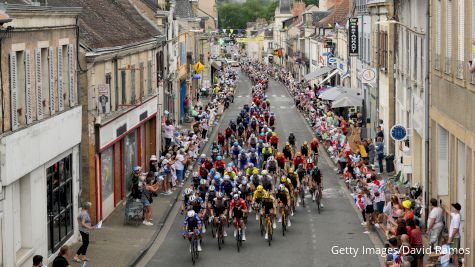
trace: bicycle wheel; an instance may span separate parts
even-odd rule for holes
[[[196,260],[196,255],[195,251],[196,249],[195,244],[196,246],[196,241],[195,237],[192,237],[192,239],[190,243],[191,247],[190,253],[191,255],[193,265],[195,264]]]
[[[272,223],[270,218],[269,216],[267,224],[268,240],[268,245],[271,246],[272,238]]]
[[[315,199],[316,199],[317,208],[319,215],[321,211],[320,210],[320,194],[318,190],[318,188],[315,193],[316,195]]]
[[[282,230],[283,236],[285,236],[286,228],[286,219],[287,221],[285,214],[285,209],[282,209],[281,213],[282,215]]]
[[[300,195],[303,208],[304,206],[305,208],[305,199],[304,201],[305,197],[304,187],[303,185],[300,189]]]
[[[237,243],[236,241],[237,245],[237,251],[240,252],[240,247],[241,243],[240,245],[241,235],[241,229],[238,229],[236,239]]]
[[[262,221],[262,217],[260,216],[259,216],[259,221],[261,236],[263,236],[265,232],[265,230],[264,225]]]
[[[223,228],[221,222],[218,226],[218,232],[217,230],[218,234],[217,232],[218,238],[218,249],[221,250],[223,241]]]

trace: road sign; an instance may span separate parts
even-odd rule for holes
[[[407,137],[407,130],[404,126],[396,124],[391,129],[390,134],[393,140],[397,141],[401,141],[406,139]]]

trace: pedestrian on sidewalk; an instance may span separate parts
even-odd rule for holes
[[[71,266],[67,260],[66,258],[68,257],[69,251],[69,246],[65,245],[63,245],[60,249],[59,253],[58,254],[54,260],[53,259],[52,267],[69,267]]]
[[[167,119],[162,125],[164,140],[165,138],[165,151],[167,151],[171,144],[172,139],[174,135],[175,129],[174,125],[173,125],[169,119]]]
[[[188,156],[185,157],[183,154],[184,154],[184,149],[181,149],[177,151],[177,155],[176,156],[174,165],[178,182],[178,187],[182,187],[184,183],[184,173],[185,165],[188,159]]]
[[[461,214],[460,216],[461,205],[458,203],[453,203],[450,210],[443,206],[444,212],[451,217],[451,221],[449,230],[449,234],[447,244],[450,245],[452,261],[455,267],[459,267],[458,256],[458,252],[460,248],[460,241],[461,237],[460,234]]]
[[[46,265],[43,265],[43,257],[40,255],[35,255],[33,258],[33,263],[32,267],[42,267]]]
[[[377,158],[378,159],[379,173],[377,174],[382,174],[384,171],[383,161],[384,159],[384,143],[382,138],[380,137],[377,138],[376,148]]]
[[[91,224],[91,219],[89,214],[89,210],[91,206],[91,202],[84,202],[82,206],[82,209],[80,213],[77,218],[79,229],[80,234],[82,239],[82,245],[81,245],[73,259],[73,261],[77,262],[81,262],[80,258],[78,257],[82,255],[82,261],[88,261],[88,258],[86,256],[87,250],[89,243],[89,237],[90,231],[94,229],[94,228]]]
[[[164,177],[163,186],[162,186],[164,193],[162,194],[167,195],[168,195],[172,194],[170,185],[171,183],[171,176],[172,178],[170,164],[169,165],[169,161],[166,156],[165,158],[162,162],[162,172]],[[169,155],[168,153],[167,156]]]
[[[152,220],[152,213],[151,204],[153,203],[153,199],[152,195],[158,191],[160,187],[158,183],[153,183],[154,179],[150,175],[144,182],[144,187],[142,191],[142,201],[146,211],[144,215],[144,219],[143,224],[148,226],[152,226],[153,225]]]
[[[430,201],[430,203],[432,208],[429,214],[429,216],[427,224],[428,227],[426,232],[429,236],[429,243],[432,249],[439,245],[439,240],[441,236],[442,231],[444,227],[444,222],[443,211],[439,206],[438,208],[438,203],[437,199],[433,198]]]
[[[367,146],[368,160],[368,164],[370,165],[374,164],[375,155],[376,153],[376,149],[372,139],[370,138],[368,138],[367,141]]]

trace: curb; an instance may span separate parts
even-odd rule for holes
[[[380,228],[374,227],[375,231],[374,231],[382,243],[385,244],[387,243],[387,239],[385,234]],[[298,113],[306,123],[306,125],[310,130],[313,136],[314,135],[313,131],[308,120],[303,115],[300,111]],[[292,95],[288,88],[283,84],[279,81],[275,79],[272,79],[284,87],[289,96],[292,98]],[[337,166],[334,160],[330,160],[333,164],[334,167],[338,167]],[[329,158],[328,152],[325,149],[324,152]],[[360,219],[362,219],[359,214],[357,214]],[[351,193],[348,189],[347,191],[350,193]]]
[[[162,219],[160,226],[154,233],[152,237],[145,247],[139,251],[139,253],[126,265],[132,267],[137,265],[147,253],[152,246],[156,241],[171,213],[181,195],[181,193],[186,186],[180,188],[177,192],[177,196],[171,202],[165,215]],[[203,154],[203,151],[208,150],[212,142],[215,138],[218,132],[219,124],[224,116],[223,117],[224,111],[217,121],[216,127],[212,131],[208,138],[208,142],[206,142],[202,149],[199,150],[199,154]],[[196,166],[198,161],[197,160],[191,165],[193,166],[192,171]],[[189,171],[187,176],[184,181],[186,182],[189,177],[190,173]]]

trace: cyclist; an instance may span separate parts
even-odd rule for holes
[[[300,165],[298,164],[303,164],[305,161],[304,157],[303,157],[301,152],[297,152],[296,155],[293,160],[293,164],[294,168],[298,167]]]
[[[215,200],[214,198],[213,204],[210,209],[211,218],[213,218],[213,222],[216,227],[217,227],[218,221],[219,220],[223,226],[223,234],[226,238],[227,234],[224,227],[224,226],[226,222],[226,216],[228,212],[228,204],[226,200],[224,198],[224,194],[221,192],[217,192]],[[218,234],[219,233],[216,233],[216,239]]]
[[[271,156],[272,156],[273,151],[269,144],[265,142],[264,147],[262,150],[262,159],[264,162],[268,160],[267,159]]]
[[[268,171],[266,170],[262,170],[261,174],[260,181],[262,185],[267,192],[271,192],[271,194],[274,190],[272,180],[273,182],[273,180],[269,174],[268,176]]]
[[[222,175],[224,174],[224,172],[226,164],[222,157],[218,155],[216,158],[215,162],[213,167],[217,170],[216,171]]]
[[[259,175],[259,170],[256,168],[254,168],[252,172],[252,176],[251,174],[250,179],[252,189],[256,189],[261,183],[261,177]]]
[[[230,211],[229,217],[234,219],[233,220],[234,226],[235,228],[234,233],[234,237],[236,237],[238,228],[241,228],[242,232],[242,240],[246,241],[244,220],[243,220],[247,213],[247,207],[245,201],[241,198],[240,198],[239,194],[235,194],[234,196],[233,194],[233,199],[230,204]]]
[[[254,148],[254,150],[257,146],[258,139],[256,137],[254,133],[252,133],[249,138],[248,140],[248,144],[250,148]]]
[[[319,168],[317,167],[316,167],[312,170],[311,174],[312,182],[312,199],[315,200],[316,196],[314,193],[318,186],[319,194],[320,198],[322,198],[322,191],[323,185],[322,187],[323,177]],[[323,208],[323,206],[321,202],[320,203],[320,207]]]
[[[291,146],[295,148],[296,142],[296,138],[294,134],[292,133],[291,132],[288,138],[288,142]]]
[[[262,203],[261,216],[263,216],[265,222],[266,221],[269,215],[272,221],[273,221],[272,226],[275,230],[276,226],[275,217],[275,198],[272,196],[267,192],[265,192],[262,199]],[[268,235],[267,222],[266,225],[266,230],[265,239],[267,240],[268,239]]]
[[[246,180],[242,180],[238,187],[237,187],[240,193],[241,198],[242,198],[247,202],[245,203],[250,203],[251,199],[251,189],[249,185],[248,185]]]
[[[271,155],[268,159],[266,166],[266,170],[273,176],[274,180],[274,184],[276,184],[277,172],[278,163],[276,159],[272,156]]]
[[[193,191],[189,188],[185,188],[183,193],[182,196],[181,210],[181,214],[183,214],[185,209],[187,209],[189,206],[189,200],[192,195]]]
[[[232,160],[233,162],[237,162],[238,157],[242,149],[238,142],[236,141],[234,141],[232,148],[231,146],[232,156]]]
[[[287,175],[287,180],[291,183],[294,190],[294,194],[292,195],[294,200],[296,200],[298,195],[298,191],[300,190],[300,178],[297,172],[295,172],[293,168],[289,168],[289,171]],[[298,206],[298,201],[297,204]]]
[[[217,143],[220,147],[224,147],[225,145],[225,135],[224,137],[223,133],[219,132],[217,138]]]
[[[290,205],[293,206],[294,200],[294,188],[291,182],[286,176],[282,176],[281,179],[281,184],[283,184],[287,189],[290,195]],[[293,209],[291,209],[291,216],[293,216]]]
[[[224,176],[228,176],[233,180],[234,180],[236,176],[236,172],[235,168],[232,163],[228,163],[226,170],[224,173]]]
[[[258,165],[259,167],[259,155],[254,148],[251,148],[251,152],[249,154],[249,160],[253,165],[257,167]]]
[[[276,133],[274,132],[272,132],[272,135],[269,140],[271,144],[271,145],[276,151],[278,148],[279,139]]]
[[[249,159],[249,158],[247,154],[244,150],[241,150],[241,153],[239,155],[239,163],[238,161],[239,170],[243,171],[248,163]]]
[[[286,159],[290,161],[292,160],[293,156],[293,149],[289,142],[287,142],[282,152],[285,158]]]
[[[277,169],[279,170],[278,174],[280,175],[285,169],[286,163],[286,159],[283,153],[282,152],[278,152],[275,159],[276,159],[279,168]]]
[[[261,204],[262,200],[263,197],[266,192],[264,189],[265,188],[261,185],[257,185],[256,189],[253,194],[252,200],[253,204],[252,205],[254,210],[256,210],[256,220],[260,219],[259,218],[258,206]]]
[[[200,183],[201,178],[198,172],[197,173],[196,171],[192,173],[191,184],[192,182],[193,189],[197,189]],[[202,173],[206,175],[203,177],[205,177],[208,175],[204,173]],[[206,170],[205,168],[204,170]],[[186,192],[186,189],[185,190]]]
[[[209,186],[209,190],[206,195],[205,198],[205,206],[209,209],[211,209],[214,203],[215,199],[217,195],[217,193],[214,185],[210,185],[212,186]]]
[[[305,140],[301,148],[301,153],[304,157],[308,157],[310,148],[308,146],[308,142],[306,141]]]
[[[289,211],[288,207],[291,199],[288,189],[282,184],[280,184],[278,188],[278,190],[276,194],[276,200],[278,201],[279,207],[280,208],[284,207],[284,211],[287,219],[287,226],[290,227],[291,225],[291,223],[289,217],[288,218]],[[282,222],[282,218],[279,218],[279,223]]]
[[[201,197],[197,197],[193,195],[194,196],[190,196],[189,200],[190,206],[189,204],[189,209],[194,211],[197,216],[199,216],[200,220],[204,220],[203,219],[205,215],[206,209],[204,209],[203,205],[203,201]],[[205,233],[206,231],[206,230],[203,224],[202,228],[202,232]]]
[[[317,137],[313,138],[312,143],[311,141],[310,147],[313,153],[313,155],[315,159],[315,161],[318,160],[319,152],[319,143],[317,138],[315,138]]]
[[[191,240],[192,234],[189,233],[191,233],[195,234],[198,241],[197,249],[198,251],[202,251],[201,244],[201,236],[202,222],[198,215],[196,214],[194,210],[189,210],[185,218],[183,225],[183,236],[189,238],[187,239]],[[191,252],[191,248],[190,246],[190,250]]]

